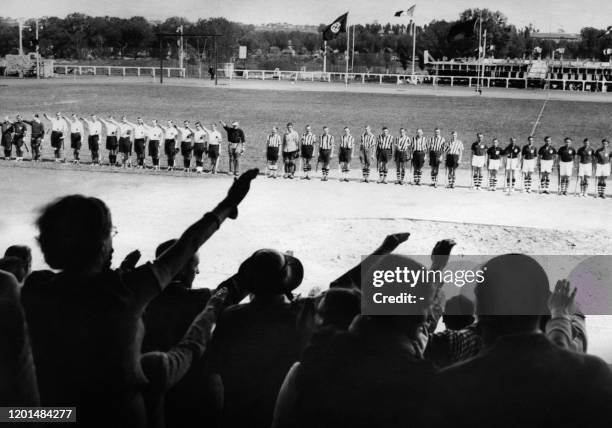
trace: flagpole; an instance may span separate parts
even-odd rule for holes
[[[347,18],[347,22],[346,26],[347,32],[347,37],[346,56],[345,85],[348,86],[348,75],[349,65],[348,67],[349,61],[348,57],[349,55],[350,35],[350,27],[348,24],[348,15]]]
[[[323,63],[323,73],[326,74],[326,64],[327,46],[327,40],[324,40],[324,46]]]
[[[476,91],[478,92],[480,88],[480,78],[481,58],[482,36],[482,10],[479,10],[479,38],[478,53],[479,61],[478,74]]]
[[[351,70],[354,74],[354,62],[355,44],[355,25],[353,25],[352,42],[351,64]]]
[[[416,23],[413,18],[412,23],[412,31],[413,38],[412,55],[412,79],[411,79],[414,83],[415,77],[415,63],[416,43]]]

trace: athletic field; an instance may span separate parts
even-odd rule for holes
[[[454,254],[497,254],[509,252],[565,255],[612,254],[612,229],[609,218],[611,200],[516,193],[509,197],[500,192],[472,191],[464,186],[470,182],[465,171],[457,178],[461,187],[454,191],[425,187],[310,181],[257,178],[236,222],[229,222],[201,251],[201,273],[196,282],[197,286],[213,286],[236,271],[240,262],[260,246],[293,251],[305,264],[306,276],[300,293],[315,287],[325,288],[330,281],[357,263],[389,233],[408,231],[412,236],[398,251],[408,254],[428,254],[437,240],[450,237],[458,241]],[[477,130],[484,133],[487,140],[495,134],[505,143],[511,134],[524,141],[544,103],[539,93],[532,99],[517,99],[519,91],[508,92],[511,97],[476,97],[463,93],[416,91],[400,92],[382,88],[376,93],[340,90],[321,92],[318,86],[299,87],[280,84],[223,86],[215,88],[177,81],[163,87],[143,81],[97,79],[90,81],[0,81],[0,115],[65,112],[136,117],[196,121],[239,120],[248,138],[245,166],[263,167],[263,141],[269,126],[294,122],[298,130],[308,122],[317,130],[326,123],[336,135],[348,124],[357,135],[359,126],[367,122],[377,131],[383,124],[395,131],[402,125],[412,132],[418,126],[429,132],[438,125],[446,136],[450,129],[456,129],[467,147]],[[145,260],[152,258],[156,244],[176,236],[220,199],[232,181],[228,176],[196,176],[192,174],[140,171],[123,171],[104,166],[97,169],[84,166],[21,163],[0,161],[0,249],[17,242],[34,246],[34,268],[45,268],[36,244],[33,222],[36,208],[58,196],[76,192],[103,198],[109,205],[119,233],[114,240],[116,264],[132,249],[140,249]],[[548,100],[536,133],[538,147],[544,134],[550,134],[557,143],[566,133],[578,140],[587,135],[595,142],[608,135],[611,104],[588,98],[584,101]],[[588,316],[589,350],[612,363],[612,316]],[[51,157],[46,140],[45,156]],[[226,169],[227,155],[220,163]],[[85,148],[82,159],[89,159]],[[354,162],[355,178],[359,168]],[[429,183],[427,168],[424,182]],[[389,177],[393,180],[393,165]]]

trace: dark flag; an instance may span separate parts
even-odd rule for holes
[[[413,18],[416,5],[414,5],[412,6],[406,10],[402,10],[398,11],[393,15],[396,17],[400,17],[404,15],[405,13],[405,15]]]
[[[346,31],[348,12],[339,17],[333,22],[324,29],[322,35],[324,41],[332,40],[336,38],[339,34]]]
[[[608,26],[606,30],[603,34],[599,35],[598,38],[602,38],[608,35],[612,34],[612,26]]]
[[[458,22],[451,26],[448,33],[446,38],[447,42],[451,42],[458,39],[461,35],[466,38],[473,36],[475,32],[475,26],[478,21],[478,18],[474,18],[467,21],[462,22]]]

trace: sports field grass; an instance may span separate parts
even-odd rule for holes
[[[205,123],[238,120],[246,133],[248,145],[244,158],[244,166],[262,166],[264,162],[264,140],[272,125],[283,128],[290,120],[300,132],[305,124],[312,124],[315,133],[319,133],[323,125],[328,125],[334,135],[339,136],[344,126],[350,126],[354,135],[358,135],[363,125],[370,124],[376,133],[383,126],[388,126],[396,136],[400,127],[405,127],[411,135],[420,126],[430,135],[435,127],[440,127],[447,138],[451,130],[456,130],[467,148],[473,142],[476,131],[484,133],[486,141],[497,136],[504,145],[512,135],[523,145],[542,107],[542,100],[468,97],[337,92],[332,92],[231,89],[224,87],[183,87],[175,85],[163,86],[150,82],[125,83],[109,81],[82,83],[72,81],[38,82],[0,86],[0,118],[9,115],[12,119],[18,112],[29,118],[34,112],[51,114],[59,110],[65,113],[113,115],[117,118],[123,114],[134,121],[137,115],[146,119],[173,120],[177,123],[200,120]],[[610,134],[610,119],[612,104],[603,103],[550,100],[547,104],[535,134],[538,146],[545,135],[550,135],[557,146],[566,135],[572,137],[577,145],[586,136],[595,144]],[[88,151],[85,147],[81,156],[85,162],[89,159]],[[45,157],[51,157],[51,153],[46,143]],[[106,152],[102,149],[102,157],[106,160]]]

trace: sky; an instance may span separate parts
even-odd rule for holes
[[[233,21],[251,24],[282,22],[313,25],[330,22],[343,13],[349,11],[349,23],[364,23],[376,20],[382,23],[391,22],[405,22],[405,18],[393,17],[395,11],[408,8],[416,3],[415,19],[420,26],[434,19],[456,20],[459,13],[467,8],[484,7],[500,11],[506,15],[511,23],[521,27],[532,23],[543,32],[563,30],[570,33],[577,32],[585,25],[603,29],[612,24],[612,1],[600,0],[558,0],[554,2],[549,0],[427,0],[378,0],[374,1],[356,0],[154,0],[1,0],[0,16],[19,18],[35,18],[45,16],[64,16],[73,12],[79,12],[94,16],[113,16],[126,17],[138,15],[161,20],[171,16],[181,16],[190,20],[222,16]]]

